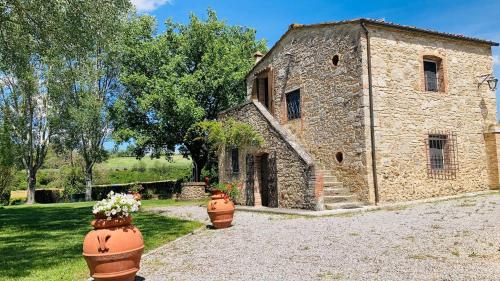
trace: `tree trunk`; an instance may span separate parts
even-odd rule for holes
[[[85,192],[85,200],[87,201],[91,201],[92,199],[92,167],[85,169],[85,183],[86,187]]]
[[[28,179],[27,177],[28,184],[27,195],[27,199],[26,203],[28,204],[32,204],[35,203],[35,196],[36,178],[36,174],[34,170],[30,169],[28,171]]]
[[[200,182],[201,180],[201,170],[205,167],[206,163],[206,160],[204,159],[193,159],[196,165],[193,173],[195,183],[196,182]]]

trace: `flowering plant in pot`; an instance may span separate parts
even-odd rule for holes
[[[218,229],[221,228],[226,228],[230,226],[232,222],[235,210],[233,200],[235,200],[239,194],[238,184],[234,183],[219,183],[212,188],[212,195],[207,207],[207,211],[210,218],[214,227]]]
[[[128,192],[133,195],[136,200],[141,200],[142,198],[141,194],[139,193],[145,188],[141,185],[142,184],[136,183],[131,186],[130,187]]]
[[[235,201],[239,195],[240,193],[237,183],[218,183],[212,188],[212,192],[213,194],[217,193],[221,193],[224,195],[224,199],[227,200],[231,200]]]
[[[140,265],[140,261],[144,248],[144,244],[141,232],[136,227],[131,224],[132,219],[131,214],[140,210],[141,202],[135,199],[132,194],[126,194],[110,192],[106,198],[96,203],[93,208],[93,213],[96,219],[91,224],[95,228],[86,235],[83,245],[83,255],[90,270],[91,275],[96,281],[107,280],[134,280],[136,273],[139,269]]]

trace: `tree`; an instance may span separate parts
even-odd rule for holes
[[[47,151],[49,139],[56,131],[52,125],[58,108],[51,105],[59,94],[52,86],[58,79],[52,75],[54,69],[58,66],[60,58],[57,54],[63,47],[62,41],[66,38],[56,32],[61,23],[63,16],[63,10],[56,0],[43,1],[23,1],[9,0],[0,2],[0,78],[2,82],[0,89],[0,102],[6,122],[10,126],[9,131],[15,145],[19,147],[20,156],[27,173],[28,190],[27,197],[27,203],[33,203],[37,171],[41,166]]]
[[[64,90],[67,94],[64,100],[64,109],[62,117],[64,125],[64,132],[58,140],[59,147],[72,151],[77,151],[83,159],[85,180],[85,200],[91,200],[93,169],[94,165],[106,159],[107,155],[103,145],[111,130],[111,125],[108,109],[112,106],[120,87],[118,80],[120,55],[120,48],[123,31],[130,8],[128,1],[105,1],[97,5],[92,1],[82,2],[87,13],[82,24],[78,28],[83,31],[78,42],[66,57],[65,66],[60,73],[61,77],[65,77]]]
[[[101,114],[100,110],[105,102],[93,94],[108,84],[100,79],[108,68],[100,67],[104,60],[100,56],[102,48],[100,40],[115,32],[107,22],[116,20],[117,14],[129,7],[130,3],[124,0],[102,1],[97,5],[93,0],[70,1],[48,0],[44,1],[32,0],[0,0],[0,77],[3,82],[0,92],[0,105],[6,113],[13,141],[19,149],[23,163],[28,175],[28,190],[27,203],[33,203],[37,172],[44,162],[49,143],[55,139],[59,139],[61,143],[70,144],[92,150],[88,154],[91,162],[101,157],[101,151],[94,153],[94,147],[102,147],[100,137],[80,128],[88,127],[89,120]],[[78,146],[75,133],[88,135],[85,145]],[[72,114],[77,106],[82,106],[82,112]],[[93,125],[102,130],[102,124],[98,122]],[[91,112],[88,107],[96,106],[95,111]],[[76,117],[70,120],[62,116]]]
[[[13,179],[15,169],[14,168],[14,147],[10,138],[9,130],[9,126],[5,123],[5,119],[3,117],[0,113],[0,204],[9,204],[10,194],[10,186]]]
[[[206,165],[207,148],[195,143],[183,141],[188,129],[197,122],[204,120],[215,120],[218,112],[243,101],[246,95],[245,76],[253,65],[252,55],[257,51],[265,51],[265,41],[256,41],[254,29],[236,26],[229,26],[223,21],[219,21],[214,10],[208,10],[208,17],[204,21],[192,14],[188,24],[175,23],[167,19],[165,32],[155,37],[156,24],[153,18],[145,16],[133,20],[128,31],[121,80],[126,89],[114,106],[115,139],[119,141],[135,140],[137,156],[144,156],[148,151],[154,157],[164,154],[168,156],[174,152],[177,145],[181,144],[185,153],[191,156],[199,170]],[[199,173],[195,176],[199,181]]]

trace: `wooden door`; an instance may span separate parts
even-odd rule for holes
[[[268,175],[268,154],[263,154],[260,158],[260,171],[259,180],[260,178],[261,201],[263,206],[269,206],[269,196]]]
[[[268,189],[268,198],[269,196],[268,206],[271,207],[277,208],[278,206],[278,196],[277,175],[277,165],[276,152],[274,152],[269,155],[267,162],[268,170],[267,168],[268,175],[268,179],[267,183]]]
[[[254,206],[255,201],[254,194],[254,156],[250,154],[249,153],[246,157],[246,186],[245,190],[246,200],[245,205],[250,206]]]

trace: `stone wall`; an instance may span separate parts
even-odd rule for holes
[[[196,200],[209,198],[205,192],[205,188],[206,186],[205,182],[187,182],[181,184],[181,193],[179,199],[184,200]]]
[[[368,186],[366,158],[365,122],[362,85],[362,58],[363,52],[360,40],[361,28],[359,24],[345,24],[345,25],[314,27],[315,28],[303,27],[292,29],[259,64],[247,78],[248,98],[251,98],[254,75],[267,68],[272,68],[273,78],[274,117],[285,127],[293,133],[302,147],[312,155],[317,166],[334,171],[333,175],[353,192],[357,193],[363,201],[368,199]],[[300,88],[301,100],[301,119],[287,120],[285,93]],[[342,164],[336,161],[334,155],[340,151],[343,155]],[[332,59],[337,54],[340,59],[337,67],[332,63]]]
[[[223,121],[230,118],[249,124],[263,136],[265,143],[263,147],[256,151],[239,151],[239,161],[240,173],[234,174],[231,171],[230,156],[223,150],[219,156],[219,176],[221,181],[243,183],[243,189],[245,189],[246,172],[246,154],[258,155],[264,153],[272,154],[276,152],[277,168],[278,207],[285,208],[320,209],[323,207],[319,205],[320,200],[315,195],[314,172],[314,168],[312,160],[308,154],[296,145],[294,138],[270,115],[260,102],[254,101],[252,102],[247,102],[237,107],[224,112],[219,115],[219,120]],[[246,191],[242,190],[238,203],[243,204],[246,200],[245,195]]]
[[[484,134],[490,125],[496,123],[495,93],[489,90],[487,84],[478,88],[477,76],[492,73],[491,46],[483,44],[379,27],[369,27],[371,35],[371,51],[372,59],[377,171],[381,201],[399,201],[454,194],[488,189],[489,183],[485,142]],[[455,179],[436,179],[428,175],[425,138],[432,131],[455,132],[457,139],[459,168]],[[426,92],[423,88],[423,73],[422,60],[423,56],[434,56],[441,58],[444,68],[444,92]],[[366,69],[364,75],[365,98],[368,95]],[[368,115],[364,123],[369,124]]]

